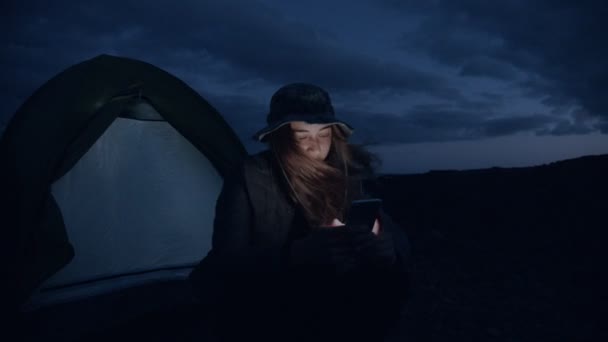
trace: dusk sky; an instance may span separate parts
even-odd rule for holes
[[[273,0],[243,1],[147,1],[113,0],[93,2],[26,0],[0,4],[2,12],[0,66],[0,123],[2,131],[16,110],[39,86],[69,66],[104,53],[147,61],[179,77],[217,108],[240,137],[251,154],[266,147],[250,137],[264,125],[270,97],[281,85],[293,82],[312,82],[329,90],[337,115],[356,129],[351,141],[366,144],[383,159],[382,173],[414,173],[437,169],[462,169],[535,165],[586,155],[608,153],[608,46],[605,35],[608,30],[608,4],[604,1],[352,1],[330,0],[288,1]]]

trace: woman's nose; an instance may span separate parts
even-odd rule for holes
[[[315,151],[319,149],[319,145],[318,141],[314,138],[311,138],[311,140],[309,146],[309,150]]]

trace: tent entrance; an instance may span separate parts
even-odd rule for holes
[[[37,300],[46,303],[69,300],[64,291],[57,292],[57,298],[52,301],[52,289],[126,275],[142,274],[144,280],[149,272],[193,266],[205,256],[210,248],[215,205],[222,183],[222,178],[208,159],[156,112],[152,106],[144,102],[139,102],[127,111],[127,115],[118,116],[71,169],[51,185],[52,194],[62,215],[69,241],[74,249],[74,258],[58,272],[44,282],[29,304],[35,306]],[[104,286],[88,286],[93,291],[111,291],[112,282],[104,282]],[[71,292],[76,296],[83,296],[82,290]],[[114,282],[114,286],[121,286],[119,282]]]

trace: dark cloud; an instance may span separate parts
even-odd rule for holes
[[[374,144],[397,143],[413,143],[435,141],[469,140],[489,137],[493,137],[532,131],[541,134],[551,134],[552,130],[560,121],[554,117],[545,115],[488,118],[488,112],[493,105],[492,101],[475,104],[463,102],[458,105],[445,105],[439,104],[414,106],[400,115],[382,112],[375,112],[349,106],[335,106],[336,114],[355,128],[355,134],[351,137],[354,143]],[[225,118],[240,137],[250,152],[260,150],[264,145],[253,140],[251,136],[265,125],[265,120],[268,107],[267,99],[263,99],[246,96],[231,96],[208,94],[206,98]]]
[[[504,100],[504,95],[496,93],[484,91],[480,93],[480,96],[488,101],[489,101],[495,104],[502,104]]]
[[[485,136],[493,137],[496,136],[504,136],[524,132],[544,130],[548,126],[555,123],[557,120],[556,118],[548,115],[539,115],[517,116],[494,118],[484,121],[483,126],[483,132]]]
[[[14,10],[14,34],[3,48],[9,52],[4,61],[17,66],[27,66],[39,63],[38,68],[55,70],[59,66],[65,67],[67,62],[75,63],[80,59],[104,52],[142,58],[167,66],[180,67],[194,72],[198,71],[213,72],[200,64],[222,63],[238,71],[240,78],[262,78],[275,83],[283,83],[294,80],[313,81],[334,89],[399,89],[404,92],[424,92],[442,94],[455,92],[445,85],[442,78],[365,54],[355,47],[348,49],[334,44],[332,38],[302,23],[287,20],[273,9],[253,1],[180,1],[179,5],[160,1],[147,2],[145,6],[141,2],[128,0],[91,3],[56,2],[53,6],[25,4]],[[215,73],[224,75],[225,69]]]
[[[516,79],[516,71],[512,65],[503,63],[502,62],[482,57],[479,57],[466,61],[461,68],[459,74],[462,76],[469,76],[486,77],[509,81]]]
[[[441,129],[448,129],[451,127],[458,129],[470,128],[478,124],[483,118],[483,116],[472,111],[466,111],[455,109],[442,105],[418,105],[407,113],[405,119],[412,124],[418,127],[428,129],[434,128]]]
[[[604,120],[597,125],[596,126],[600,131],[600,132],[604,134],[608,134],[608,120]]]
[[[263,128],[266,122],[266,114],[268,110],[267,104],[260,102],[260,99],[242,95],[207,95],[206,98],[211,105],[216,108],[241,138],[243,142],[251,141],[254,133]]]
[[[51,7],[44,1],[11,2],[5,13],[11,13],[5,21],[0,22],[3,49],[0,51],[0,68],[4,77],[0,79],[1,118],[5,123],[20,103],[44,82],[71,65],[105,52],[145,60],[178,76],[209,100],[225,117],[250,150],[260,146],[250,141],[251,135],[263,126],[268,98],[255,98],[264,92],[251,86],[241,94],[236,85],[247,83],[269,88],[293,81],[316,82],[328,89],[342,110],[358,129],[353,139],[367,143],[445,141],[507,135],[526,131],[539,134],[582,134],[598,128],[606,132],[608,113],[605,93],[608,75],[605,61],[607,46],[603,42],[605,8],[598,3],[571,3],[549,1],[495,3],[482,1],[385,1],[391,10],[403,10],[404,21],[421,23],[414,31],[403,33],[402,48],[413,55],[426,55],[448,67],[431,71],[426,63],[407,59],[393,63],[379,51],[369,50],[368,42],[350,45],[333,35],[330,25],[327,30],[310,22],[300,22],[258,1],[153,1],[144,3],[132,0],[80,3],[56,0]],[[547,113],[535,114],[539,109],[527,110],[525,105],[512,104],[522,112],[514,113],[511,102],[515,100],[512,91],[549,108]],[[377,113],[372,110],[378,103],[387,104]],[[500,87],[485,88],[484,84],[500,83]]]
[[[592,131],[581,122],[566,126],[562,119],[553,116],[541,114],[509,116],[489,117],[484,110],[475,111],[464,110],[442,105],[420,105],[400,115],[367,112],[344,108],[340,110],[344,113],[345,119],[355,127],[355,134],[352,139],[356,142],[371,144],[437,142],[463,140],[473,140],[483,138],[496,137],[528,132],[534,132],[539,135],[554,134],[578,134],[587,133]]]
[[[556,124],[555,126],[548,130],[543,129],[538,131],[537,134],[542,135],[566,135],[583,134],[587,134],[595,131],[597,127],[595,126],[591,128],[586,125],[577,124],[572,122],[568,120],[563,120]]]
[[[422,49],[436,60],[462,69],[462,74],[491,77],[504,80],[509,67],[533,78],[541,78],[540,82],[525,80],[520,86],[528,87],[527,92],[536,96],[567,97],[597,116],[608,118],[608,100],[605,95],[608,89],[608,45],[602,43],[608,30],[608,4],[601,1],[505,1],[501,2],[475,1],[432,1],[422,7],[410,1],[384,1],[391,10],[401,10],[405,13],[414,13],[425,18],[416,31],[404,35],[404,49]],[[475,62],[482,58],[486,66]]]
[[[130,0],[120,1],[91,2],[55,1],[51,7],[45,1],[11,2],[10,17],[0,25],[3,35],[0,65],[5,76],[0,81],[0,94],[4,102],[0,108],[2,121],[7,122],[19,105],[43,83],[71,65],[104,53],[140,59],[156,65],[176,75],[204,94],[207,84],[232,86],[245,80],[258,80],[263,83],[277,85],[295,81],[307,81],[322,85],[333,94],[343,94],[346,98],[361,91],[384,92],[399,95],[414,93],[423,93],[444,100],[463,98],[459,90],[449,86],[442,77],[399,64],[388,62],[374,55],[365,53],[364,45],[345,47],[336,43],[336,38],[324,30],[318,30],[308,24],[287,19],[283,14],[261,3],[252,1],[202,1],[188,0],[177,3],[162,1],[142,2]],[[234,98],[235,103],[225,103],[224,109],[231,113],[242,113],[246,108],[234,109],[239,103],[250,104]],[[237,120],[233,122],[239,133],[245,133],[245,123]]]

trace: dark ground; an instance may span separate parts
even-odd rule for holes
[[[411,298],[403,317],[401,341],[608,341],[605,301],[606,295],[605,265],[606,257],[608,196],[608,155],[570,160],[532,168],[432,172],[420,175],[386,176],[380,179],[377,193],[384,198],[387,210],[406,230],[412,242],[412,289]]]
[[[606,215],[608,207],[608,155],[587,157],[530,168],[432,172],[418,175],[383,176],[372,189],[385,200],[385,209],[408,233],[412,246],[412,279],[410,299],[402,318],[401,330],[393,341],[608,341],[608,330],[604,321],[608,314],[605,306],[608,283],[605,276],[608,235]],[[191,306],[183,305],[131,320],[127,324],[88,335],[84,340],[102,341],[131,339],[149,341],[154,340],[203,341],[205,332]],[[134,296],[124,296],[122,307],[130,307]],[[176,292],[187,296],[185,288]]]

